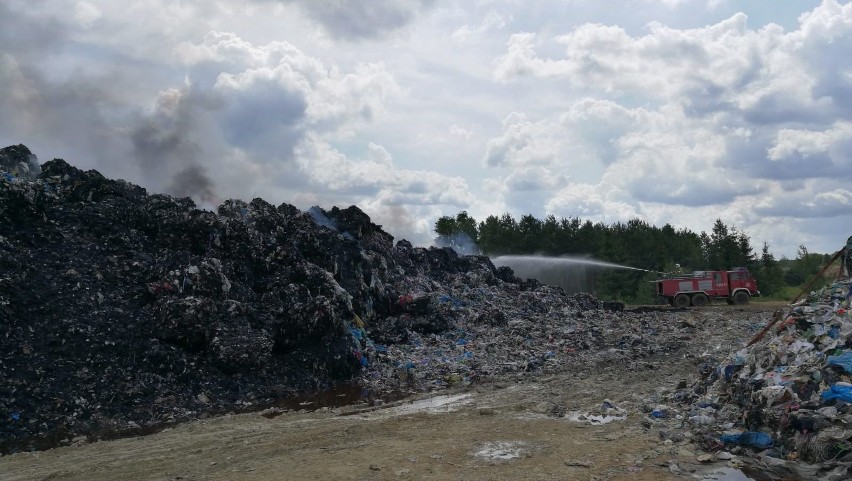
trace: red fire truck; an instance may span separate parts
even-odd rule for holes
[[[676,307],[702,306],[712,299],[724,299],[730,304],[747,304],[752,297],[760,295],[755,279],[747,269],[741,267],[726,271],[696,271],[690,275],[679,275],[656,280],[656,292],[661,301]]]

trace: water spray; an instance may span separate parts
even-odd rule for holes
[[[491,259],[495,266],[509,266],[519,278],[534,278],[546,284],[556,285],[563,288],[567,293],[582,292],[593,292],[596,281],[595,272],[604,269],[617,269],[664,274],[655,271],[588,258],[572,257],[553,257],[530,255],[508,255],[495,257]]]
[[[664,274],[664,272],[650,270],[617,264],[588,258],[566,257],[552,257],[528,255],[508,255],[491,258],[492,262],[497,266],[524,264],[533,265],[538,264],[542,266],[553,267],[563,266],[568,267],[581,265],[582,266],[619,269],[631,270]]]

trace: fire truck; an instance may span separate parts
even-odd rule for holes
[[[730,304],[740,305],[748,303],[752,297],[760,295],[755,279],[746,268],[739,267],[728,271],[696,271],[689,275],[679,275],[656,280],[656,293],[661,302],[680,308],[691,306],[702,306],[706,304],[712,299],[724,299]]]

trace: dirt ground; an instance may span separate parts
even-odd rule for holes
[[[311,412],[290,411],[270,419],[258,413],[223,416],[189,423],[148,436],[64,447],[42,452],[0,456],[0,480],[330,480],[690,480],[725,464],[705,465],[696,460],[701,451],[687,440],[675,443],[660,440],[660,428],[640,409],[649,398],[671,392],[684,381],[691,384],[697,375],[697,366],[709,355],[723,356],[756,332],[781,304],[753,303],[746,307],[717,305],[676,313],[690,341],[684,349],[649,359],[638,369],[625,370],[616,365],[566,367],[562,373],[501,379],[460,391],[447,391],[377,406],[363,404]],[[604,400],[615,406],[614,417],[591,421],[588,416],[599,412]]]

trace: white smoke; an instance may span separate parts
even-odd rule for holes
[[[465,233],[457,233],[450,236],[439,236],[435,241],[436,247],[449,247],[451,248],[460,255],[482,255],[482,251],[473,239]]]

